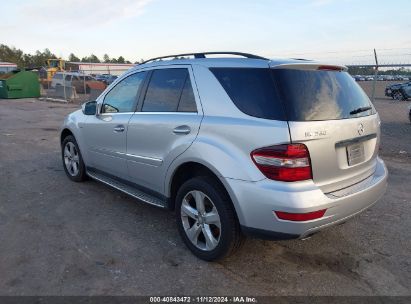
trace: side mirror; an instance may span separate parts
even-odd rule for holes
[[[90,101],[83,104],[82,105],[82,111],[84,115],[96,115],[97,105],[96,101]]]

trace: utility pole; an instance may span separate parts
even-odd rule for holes
[[[377,55],[375,48],[374,47],[374,51],[375,63],[376,63],[374,76],[372,90],[372,102],[374,102],[375,98],[375,91],[377,79],[378,73],[378,69],[379,67]]]

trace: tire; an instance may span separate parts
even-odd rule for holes
[[[66,174],[72,181],[79,182],[85,181],[87,177],[85,167],[81,153],[77,143],[74,136],[70,135],[65,137],[62,143],[61,149],[63,166]]]
[[[393,93],[393,99],[399,101],[401,101],[405,99],[403,93],[400,91],[395,91],[397,92]]]
[[[193,254],[199,258],[208,261],[214,261],[225,258],[232,254],[241,247],[243,240],[240,227],[231,203],[230,199],[222,185],[210,177],[204,176],[193,178],[185,182],[178,190],[176,198],[176,214],[178,229],[183,241]],[[197,201],[202,201],[203,209],[201,205],[197,205]],[[197,212],[202,209],[205,212]],[[214,215],[217,211],[217,216]]]

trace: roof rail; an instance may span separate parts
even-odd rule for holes
[[[144,64],[150,62],[167,58],[171,58],[175,59],[179,57],[190,56],[194,56],[195,59],[206,58],[206,55],[233,55],[242,56],[246,58],[253,59],[258,59],[267,60],[269,59],[260,56],[246,53],[238,52],[198,52],[196,53],[188,53],[172,55],[164,56],[153,58],[150,59],[142,62],[141,64]]]

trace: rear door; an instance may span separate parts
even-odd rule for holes
[[[375,169],[380,135],[379,118],[368,97],[348,73],[337,67],[309,65],[291,66],[278,66],[274,68],[272,74],[284,102],[289,122],[290,135],[292,142],[304,143],[308,148],[310,155],[314,182],[326,193],[352,185],[372,175]]]
[[[197,92],[194,88],[194,77],[190,66],[176,65],[177,66],[160,67],[150,71],[149,80],[139,102],[138,110],[131,118],[128,125],[127,142],[127,162],[130,181],[162,194],[164,186],[164,177],[169,166],[174,159],[188,148],[197,136],[202,118],[202,111]]]

